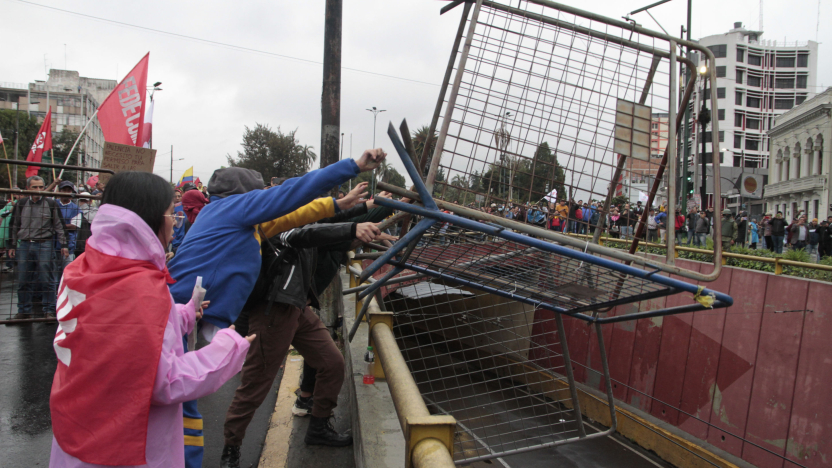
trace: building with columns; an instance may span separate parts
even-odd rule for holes
[[[831,166],[829,146],[832,141],[832,86],[823,92],[775,118],[774,127],[768,132],[771,144],[771,164],[769,168],[769,182],[764,191],[767,208],[771,212],[782,211],[785,217],[790,220],[801,210],[806,213],[809,220],[813,218],[824,219],[832,214],[832,210],[830,166]]]

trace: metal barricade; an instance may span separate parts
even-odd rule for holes
[[[0,211],[0,237],[3,242],[0,260],[0,324],[55,322],[59,299],[56,294],[63,268],[84,251],[91,227],[101,196],[49,192],[41,190],[24,190],[0,188],[0,196],[6,198],[6,204]],[[0,159],[0,163],[113,174],[111,170],[106,169]]]
[[[670,217],[676,209],[677,133],[699,75],[691,61],[677,55],[681,45],[698,53],[710,66],[706,78],[713,88],[717,82],[713,54],[705,47],[621,21],[546,0],[480,0],[466,7],[427,138],[438,132],[435,146],[425,145],[419,173],[433,194],[456,205],[485,210],[504,218],[510,208],[525,223],[538,223],[534,215],[548,222],[554,219],[564,232],[594,233],[594,243],[604,231],[631,240],[632,249],[646,234],[647,210],[636,216],[635,207],[614,209],[612,204],[642,192],[648,195],[648,206],[661,198]],[[660,270],[701,281],[712,281],[720,276],[721,246],[716,247],[713,271],[707,275],[674,267],[674,228],[672,220],[667,227],[668,246],[667,263],[657,266]],[[679,63],[693,72],[679,99]],[[719,163],[712,164],[715,180],[719,179]],[[719,161],[717,147],[713,144],[712,161]],[[712,121],[712,133],[718,134],[719,121]],[[711,109],[717,109],[717,98],[711,93]],[[717,222],[716,237],[721,233]]]

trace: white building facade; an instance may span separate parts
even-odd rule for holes
[[[701,38],[698,42],[714,52],[717,78],[716,88],[704,92],[701,82],[696,88],[692,114],[694,121],[705,97],[710,108],[710,93],[717,93],[718,110],[711,109],[711,118],[719,122],[719,135],[710,135],[711,125],[704,137],[706,144],[706,154],[711,154],[713,144],[719,145],[721,166],[754,169],[766,169],[770,167],[770,152],[769,132],[773,127],[775,118],[816,95],[818,43],[813,41],[795,42],[762,39],[763,32],[747,30],[739,23],[734,23],[734,28],[725,33]],[[693,124],[689,143],[692,155],[697,155],[702,151],[698,125]],[[690,157],[691,164],[700,160],[696,157]],[[694,178],[698,187],[699,176]],[[699,169],[691,167],[697,174]]]
[[[806,213],[809,220],[813,218],[825,219],[832,214],[832,208],[830,168],[831,164],[828,146],[832,141],[832,87],[775,119],[775,127],[769,131],[772,156],[769,172],[769,183],[765,188],[765,197],[768,211],[782,211],[789,221],[800,211]]]

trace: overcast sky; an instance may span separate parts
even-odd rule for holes
[[[174,157],[173,176],[176,180],[187,167],[194,166],[195,174],[207,183],[213,170],[226,164],[225,154],[237,155],[244,127],[260,123],[287,130],[297,129],[300,143],[320,148],[320,110],[325,0],[285,1],[225,1],[177,2],[154,0],[139,2],[34,0],[36,4],[46,5],[126,23],[317,62],[313,63],[239,50],[59,12],[17,0],[0,0],[4,18],[0,37],[6,46],[0,73],[0,82],[26,83],[45,79],[47,68],[76,70],[86,77],[120,79],[149,50],[150,56],[148,84],[161,80],[163,91],[157,93],[154,117],[154,145],[158,150],[155,172],[169,178],[171,144]],[[447,2],[428,0],[344,0],[343,27],[343,66],[368,72],[343,70],[342,83],[341,131],[345,133],[344,155],[356,155],[373,144],[373,118],[365,109],[373,106],[388,110],[378,118],[376,145],[392,150],[385,131],[389,120],[397,124],[406,117],[412,129],[429,124],[462,8],[440,16],[439,9]],[[831,31],[822,28],[816,38],[819,3],[815,0],[768,0],[764,12],[764,39],[820,41],[818,85],[832,85],[832,61],[824,60]],[[693,38],[727,32],[737,20],[754,30],[759,27],[759,2],[746,0],[709,0],[693,2]],[[565,1],[565,3],[617,18],[652,1],[648,0]],[[676,0],[652,10],[655,18],[673,35],[685,21],[686,1]],[[634,16],[644,27],[659,29],[650,17],[643,13]],[[827,22],[832,12],[820,10],[821,21]],[[400,160],[391,154],[394,166],[404,173]],[[388,78],[380,75],[402,77],[430,84]]]

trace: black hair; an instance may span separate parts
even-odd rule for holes
[[[129,171],[119,173],[111,177],[105,188],[102,200],[102,205],[111,204],[133,211],[150,227],[154,234],[158,233],[164,223],[163,216],[173,201],[173,189],[168,182],[161,177],[147,172]]]

